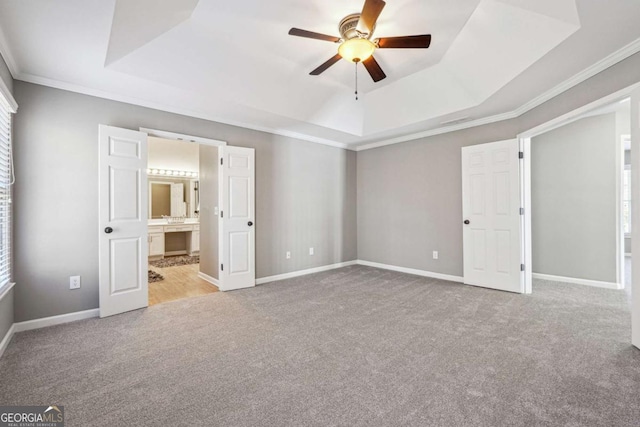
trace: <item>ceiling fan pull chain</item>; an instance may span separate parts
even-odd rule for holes
[[[356,102],[358,99],[358,84],[357,71],[357,67],[358,63],[356,61],[355,64],[355,96]]]

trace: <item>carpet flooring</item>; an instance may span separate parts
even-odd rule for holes
[[[92,319],[16,334],[0,361],[0,404],[64,405],[68,426],[494,426],[640,426],[640,351],[630,345],[630,311],[626,292],[541,281],[535,283],[533,296],[516,295],[361,266],[353,266],[246,289],[182,300],[103,319]]]

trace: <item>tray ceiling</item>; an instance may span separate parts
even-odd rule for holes
[[[512,111],[585,68],[640,37],[640,30],[632,16],[640,16],[640,3],[632,0],[601,1],[591,0],[457,0],[454,8],[448,0],[388,0],[375,33],[378,37],[430,33],[434,37],[429,50],[381,50],[374,54],[389,78],[374,84],[362,67],[359,71],[360,100],[354,100],[355,65],[342,60],[319,77],[307,73],[336,53],[337,44],[288,36],[286,31],[293,26],[337,36],[337,23],[346,15],[361,10],[362,0],[316,0],[303,2],[291,0],[224,2],[212,0],[34,0],[0,3],[0,25],[5,53],[19,78],[190,115],[317,140],[355,145],[404,134],[436,128],[457,117],[477,118]]]

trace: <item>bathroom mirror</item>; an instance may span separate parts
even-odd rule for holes
[[[149,218],[154,219],[162,219],[163,216],[172,216],[171,209],[171,195],[172,183],[168,182],[149,182]]]
[[[149,213],[148,217],[151,219],[161,219],[165,216],[184,216],[188,218],[197,218],[199,215],[199,181],[194,179],[165,179],[158,177],[149,182]]]

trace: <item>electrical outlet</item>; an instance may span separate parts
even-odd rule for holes
[[[287,251],[286,254],[286,259],[291,259],[291,252]]]
[[[309,255],[314,255],[314,249],[315,248],[311,247],[309,249]]]
[[[81,276],[70,276],[70,289],[79,289],[81,286]]]
[[[433,259],[436,260],[439,258],[439,254],[438,251],[433,251]]]

